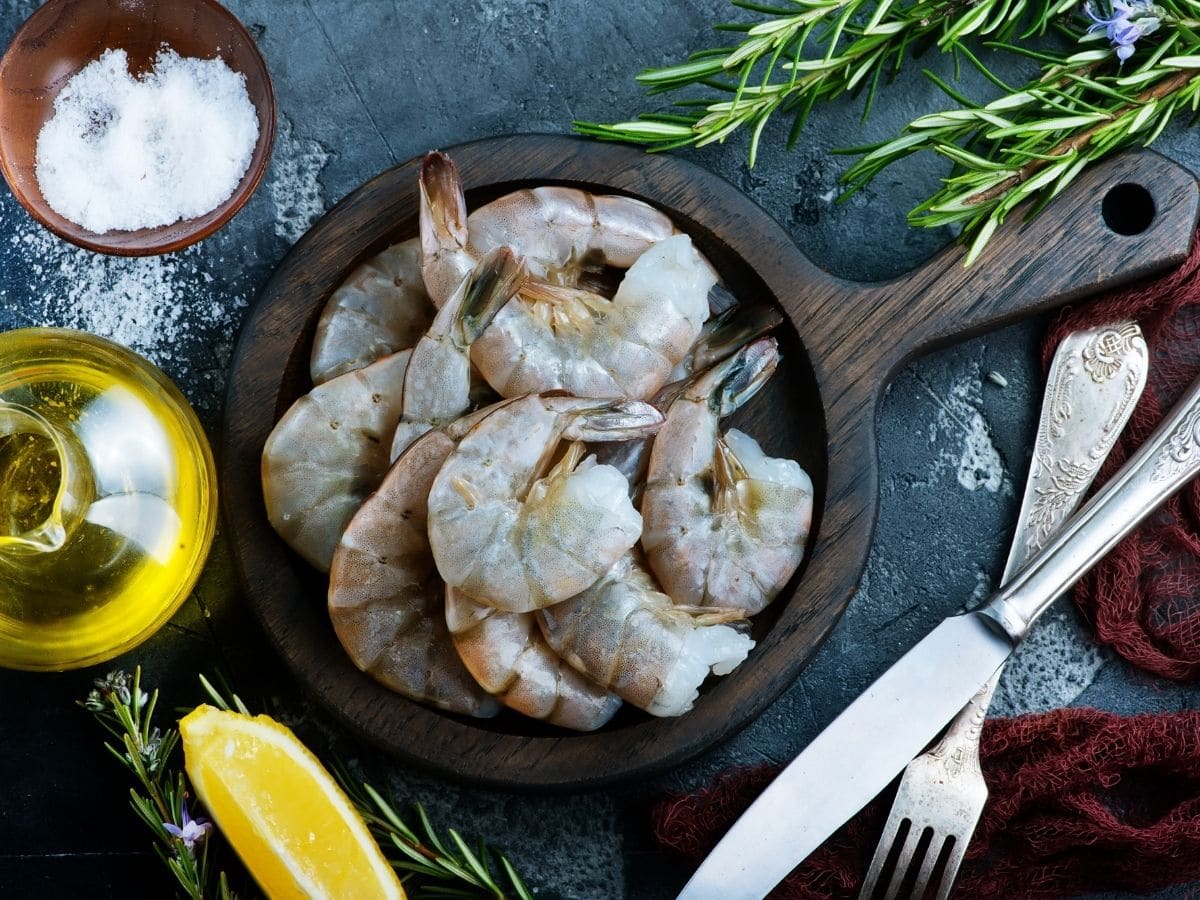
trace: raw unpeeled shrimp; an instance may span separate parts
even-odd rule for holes
[[[523,268],[508,248],[499,248],[484,257],[462,281],[438,312],[430,328],[415,345],[404,380],[401,418],[391,446],[391,458],[395,459],[421,434],[454,420],[469,408],[471,401],[471,365],[469,355],[471,345],[516,292],[524,280]]]
[[[446,587],[445,621],[462,662],[482,687],[509,707],[530,717],[579,731],[595,730],[609,721],[621,704],[620,698],[595,684],[569,665],[548,646],[532,613],[505,612],[476,602],[456,588]]]
[[[812,518],[813,494],[811,479],[794,460],[768,458],[753,439],[733,429],[721,436],[718,421],[752,397],[771,376],[779,359],[774,339],[762,338],[700,376],[673,402],[653,446],[642,505],[645,525],[642,541],[650,566],[667,593],[678,603],[700,607],[736,608],[753,615],[774,599],[800,564]]]
[[[700,685],[709,674],[726,675],[743,661],[755,642],[726,623],[743,620],[741,611],[676,606],[656,585],[631,552],[620,559],[596,584],[574,598],[539,611],[537,617],[549,645],[578,670],[632,704],[656,716],[678,716],[692,709]]]
[[[507,246],[524,259],[532,277],[543,283],[575,288],[584,274],[604,266],[627,268],[649,247],[677,232],[668,217],[642,201],[615,195],[595,195],[574,188],[544,187],[515,191],[483,206],[468,217],[460,179],[451,158],[437,151],[425,155],[420,178],[420,229],[422,256],[421,270],[432,301],[439,307],[480,257],[498,246]]]
[[[608,266],[627,270],[648,248],[678,232],[668,217],[643,201],[618,195],[599,195],[568,187],[544,186],[512,192],[478,209],[468,217],[468,245],[479,254],[498,246],[509,246],[528,258],[531,276],[540,282],[568,287],[577,286],[585,272]]]
[[[505,245],[525,260],[531,279],[475,343],[471,357],[490,384],[505,397],[559,388],[579,396],[648,398],[666,382],[672,370],[692,346],[708,313],[708,293],[718,279],[713,268],[663,214],[632,198],[591,194],[571,188],[545,187],[514,192],[467,215],[461,185],[452,163],[444,154],[428,154],[421,173],[422,271],[435,304],[448,295],[449,283],[466,271],[480,254]],[[580,285],[584,275],[606,266],[629,269],[611,300]]]
[[[412,699],[455,712],[481,717],[497,715],[501,705],[478,685],[459,658],[446,626],[443,584],[436,571],[426,532],[427,496],[436,473],[473,420],[467,419],[423,435],[395,462],[377,491],[363,503],[345,530],[332,561],[328,599],[330,617],[339,640],[357,667],[388,687]]]
[[[610,440],[643,436],[660,426],[662,414],[644,402],[586,399],[553,394],[528,396],[500,407],[476,424],[442,466],[429,495],[429,538],[442,579],[479,601],[512,612],[527,612],[567,598],[587,588],[636,542],[641,532],[641,518],[629,499],[627,480],[615,469],[583,457],[582,444],[571,444],[562,458],[546,471],[562,440]]]
[[[388,449],[401,413],[401,390],[410,354],[407,349],[327,381],[299,399],[276,424],[264,447],[262,461],[262,484],[269,522],[286,542],[314,567],[326,572],[345,525],[368,494],[376,488],[388,470]]]
[[[429,326],[435,311],[424,286],[420,268],[420,244],[417,237],[391,246],[354,269],[330,297],[317,324],[310,364],[310,373],[314,384],[320,384],[346,372],[363,367],[386,355],[412,347]]]
[[[663,240],[644,252],[629,268],[611,301],[582,290],[530,283],[497,317],[472,348],[472,359],[489,383],[503,396],[559,388],[579,396],[649,398],[664,385],[672,372],[694,344],[708,315],[708,292],[717,279],[714,270],[695,249],[689,236],[681,234]]]

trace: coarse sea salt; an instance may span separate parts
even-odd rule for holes
[[[37,141],[36,174],[42,194],[53,209],[74,223],[95,233],[162,226],[208,213],[231,196],[247,170],[259,135],[257,114],[246,89],[244,76],[230,69],[223,60],[182,57],[166,47],[157,55],[154,68],[139,79],[130,74],[126,51],[111,48],[72,77],[55,99],[53,117],[43,126]]]

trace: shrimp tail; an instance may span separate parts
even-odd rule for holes
[[[527,278],[523,262],[515,256],[508,247],[500,247],[490,252],[468,277],[469,281],[458,318],[459,337],[463,346],[468,346],[478,338],[493,320],[496,315],[519,291]]]
[[[432,258],[445,250],[457,250],[467,247],[468,239],[466,202],[457,170],[451,158],[438,150],[425,155],[419,180],[420,202],[419,222],[422,254]]]
[[[723,624],[731,625],[739,629],[744,626],[748,628],[749,622],[748,614],[744,609],[719,607],[706,607],[691,605],[677,605],[671,607],[675,612],[688,614],[694,624],[704,626]]]
[[[733,452],[722,439],[718,438],[716,449],[713,459],[713,474],[714,478],[713,495],[713,509],[721,515],[738,510],[738,495],[737,488],[738,482],[747,477],[747,473]]]
[[[783,321],[782,315],[766,303],[730,306],[721,314],[705,323],[697,340],[688,354],[672,373],[673,380],[658,391],[651,400],[658,408],[665,410],[712,367],[724,361],[755,340],[769,333]]]
[[[606,441],[629,440],[650,435],[657,431],[664,421],[663,413],[650,404],[642,401],[620,400],[598,401],[593,405],[576,410],[564,430],[563,435],[572,440],[591,441]]]
[[[694,369],[698,371],[706,369],[726,359],[756,339],[769,333],[783,321],[782,315],[773,307],[765,303],[748,303],[732,307],[705,325],[692,353]]]
[[[728,415],[750,400],[766,383],[774,373],[780,358],[775,338],[765,337],[750,344],[728,359],[707,371],[695,384],[701,396],[707,396],[712,407],[720,418]]]
[[[710,314],[714,316],[720,316],[739,304],[737,297],[718,281],[709,289],[708,298]]]

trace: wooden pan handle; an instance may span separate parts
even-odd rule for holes
[[[844,333],[810,343],[830,371],[852,371],[871,376],[876,391],[903,362],[920,353],[1026,316],[1172,268],[1186,259],[1200,208],[1200,189],[1192,174],[1159,154],[1145,151],[1121,155],[1085,173],[1033,221],[1020,222],[1020,209],[998,231],[982,255],[971,267],[962,266],[963,248],[954,245],[914,271],[891,282],[858,286],[851,295],[831,300],[852,306],[837,317]],[[801,334],[828,332],[816,319]]]

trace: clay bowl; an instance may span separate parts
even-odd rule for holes
[[[21,26],[0,62],[0,167],[15,197],[38,222],[62,238],[86,249],[117,255],[142,256],[175,251],[207,237],[226,223],[250,198],[267,169],[274,137],[275,107],[270,75],[251,35],[231,13],[214,0],[172,0],[166,3],[125,0],[49,0]],[[244,75],[248,94],[259,115],[259,136],[248,170],[230,198],[205,215],[160,227],[97,234],[71,222],[54,211],[42,196],[35,174],[36,141],[42,125],[53,115],[53,100],[67,81],[77,72],[108,49],[125,49],[135,76],[148,71],[164,43],[185,57],[213,58],[220,56],[232,69]]]
[[[357,670],[340,647],[326,612],[327,579],[290,551],[266,521],[259,474],[262,448],[275,422],[310,386],[308,366],[315,323],[332,290],[364,259],[417,232],[417,159],[364,183],[321,219],[290,252],[264,288],[241,333],[230,375],[222,449],[221,493],[225,526],[250,603],[270,640],[303,686],[347,726],[398,757],[462,780],[510,789],[579,789],[635,779],[679,764],[738,731],[790,684],[841,616],[866,563],[879,499],[874,415],[883,389],[900,364],[923,350],[1163,269],[1185,259],[1197,217],[1198,188],[1191,174],[1154,153],[1128,155],[1088,172],[1038,219],[1001,228],[982,260],[964,269],[960,248],[951,248],[904,276],[881,284],[858,284],[834,278],[808,260],[779,225],[729,183],[679,158],[561,136],[525,135],[484,140],[448,149],[462,176],[470,209],[522,186],[556,184],[637,197],[666,211],[711,260],[736,296],[775,304],[787,320],[776,332],[784,360],[766,388],[726,423],[759,438],[767,453],[797,458],[814,479],[817,509],[807,559],[775,603],[754,620],[755,650],[733,674],[709,683],[691,712],[676,719],[656,719],[628,707],[598,733],[574,735],[507,712],[489,721],[453,716],[412,703]]]

